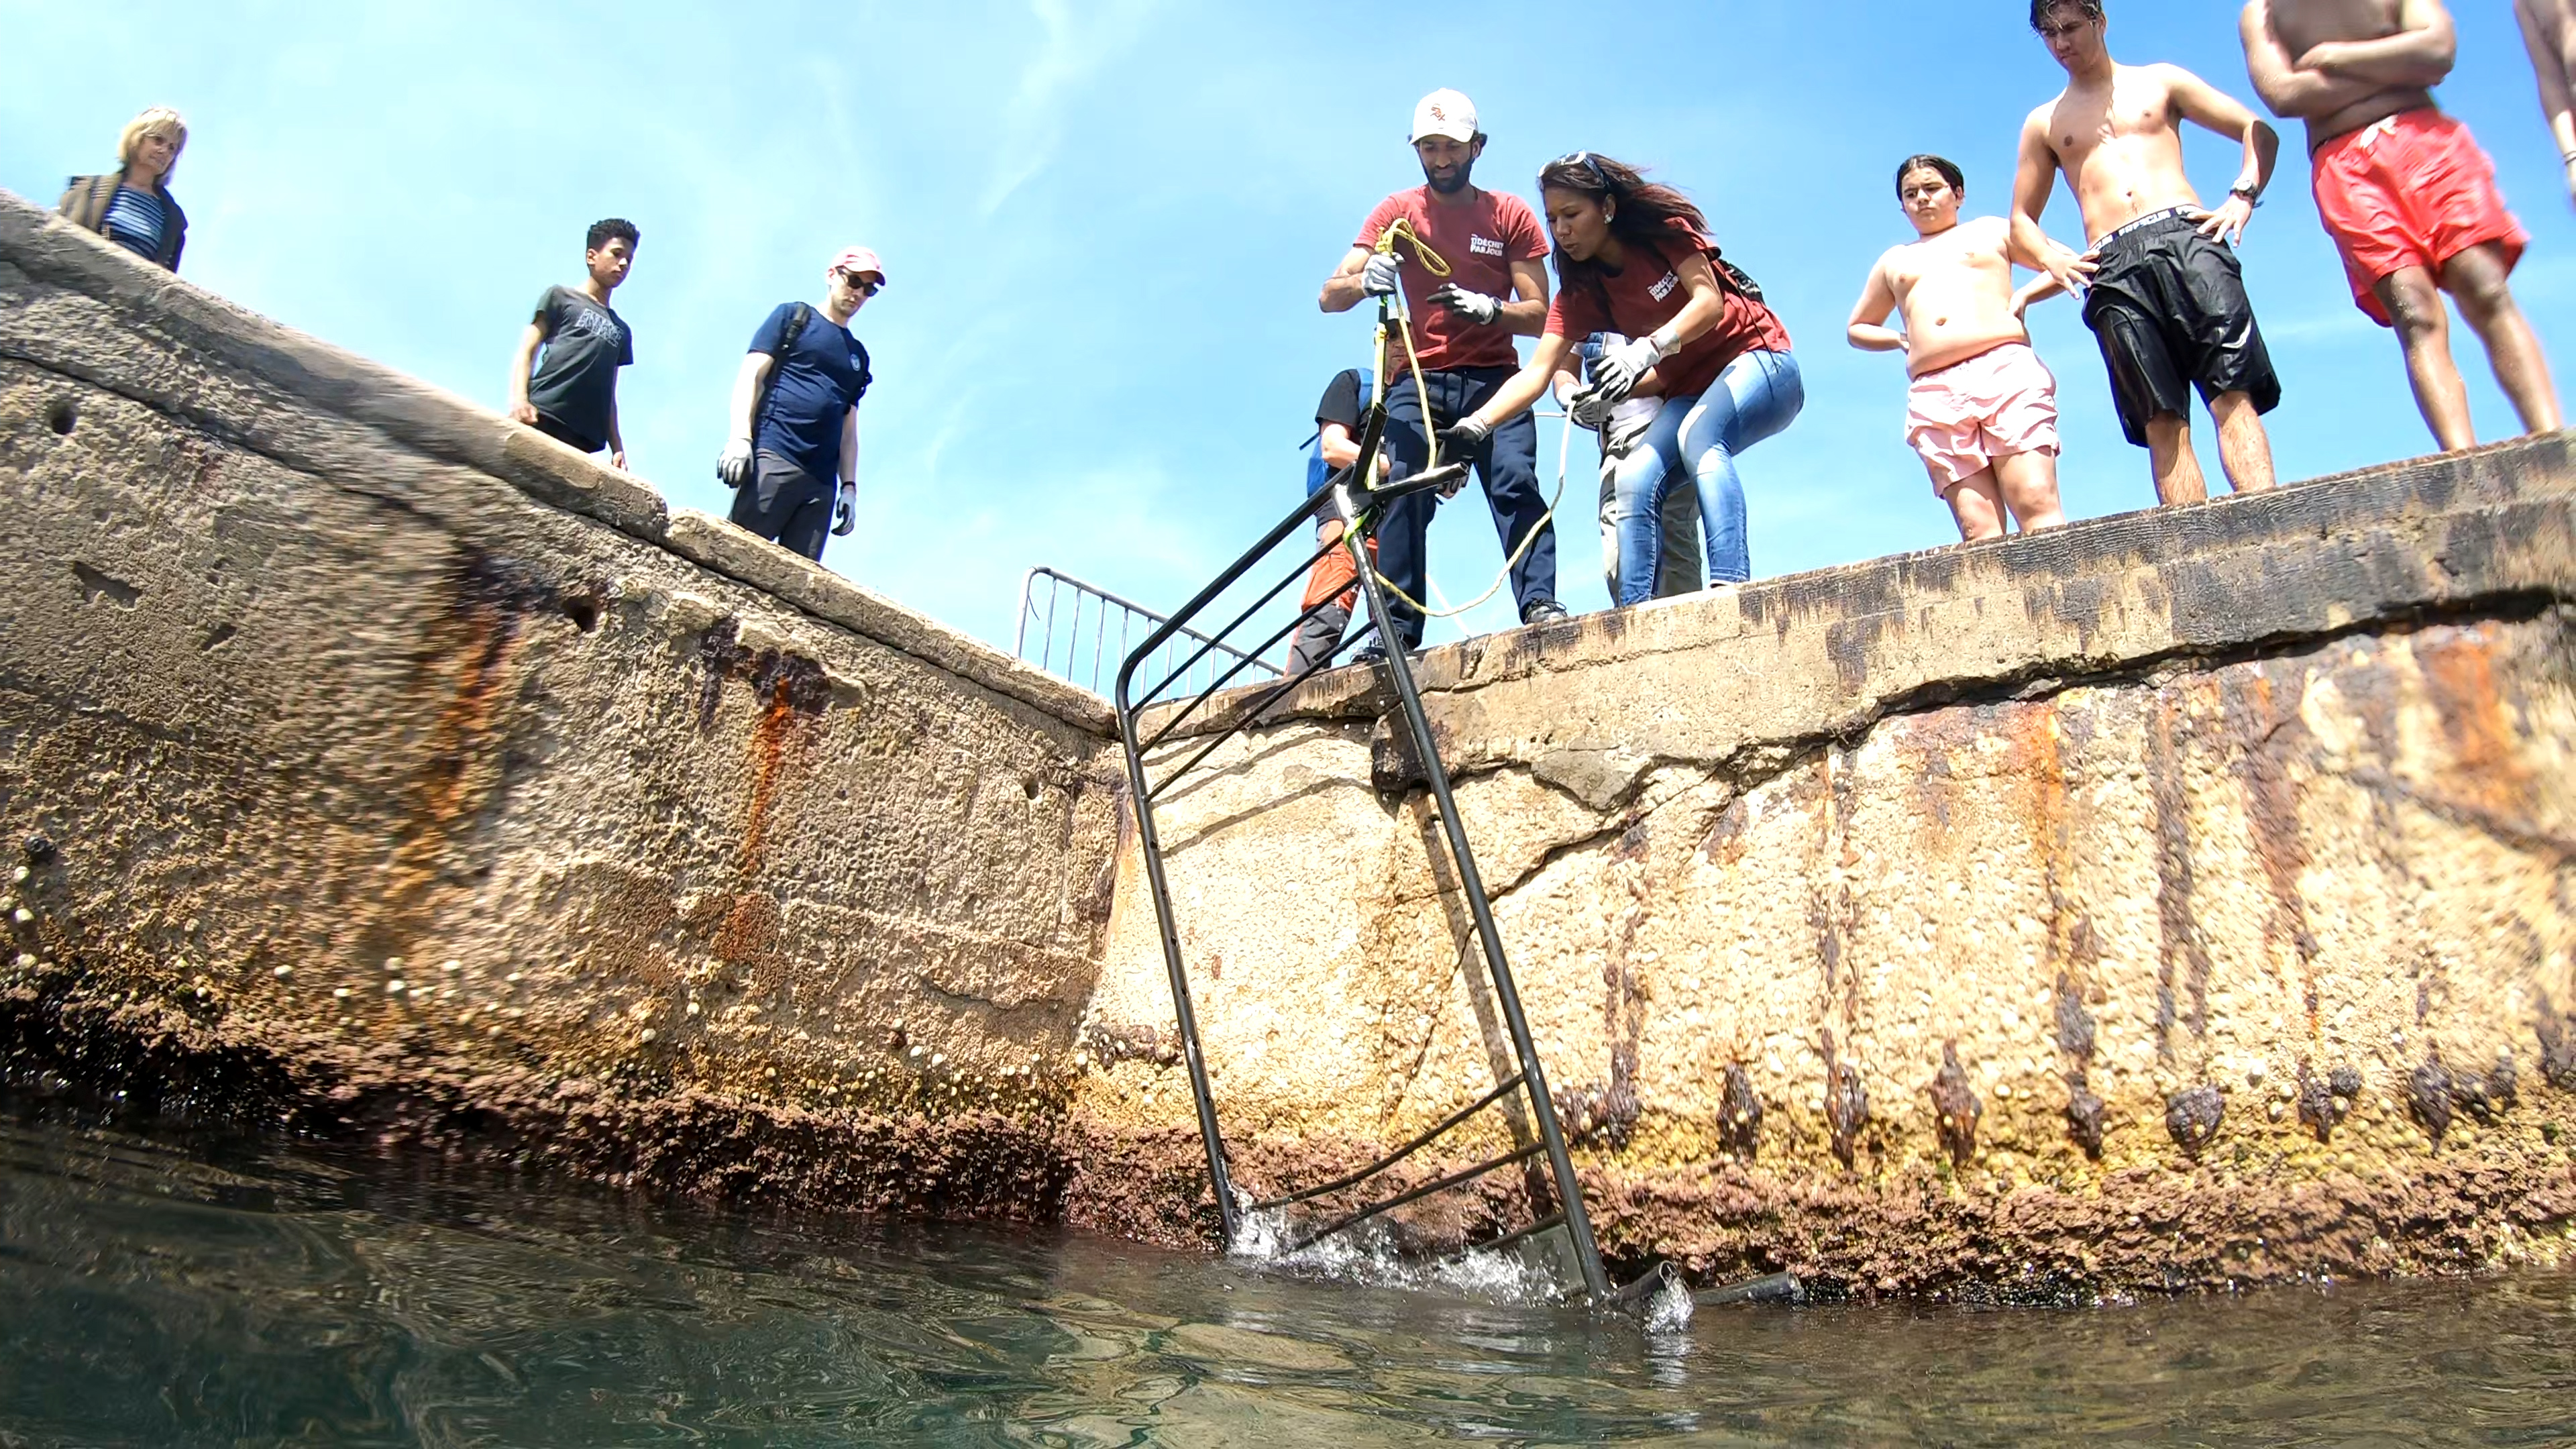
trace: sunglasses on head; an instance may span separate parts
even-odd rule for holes
[[[1600,188],[1606,192],[1615,190],[1597,159],[1586,149],[1561,157],[1551,164],[1551,169],[1557,167],[1580,167],[1588,171]]]
[[[883,289],[884,283],[880,280],[864,280],[861,275],[845,271],[838,274],[844,282],[859,292],[863,298],[871,298]]]

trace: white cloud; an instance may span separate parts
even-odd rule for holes
[[[1077,21],[1066,0],[1031,0],[1031,10],[1044,33],[1036,52],[1022,71],[1018,87],[1005,107],[998,167],[979,204],[982,216],[991,218],[1019,189],[1042,172],[1061,146],[1067,96],[1105,63],[1133,44],[1160,0],[1110,0]]]

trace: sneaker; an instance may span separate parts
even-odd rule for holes
[[[1386,662],[1386,651],[1381,643],[1373,641],[1354,653],[1350,661],[1351,665],[1366,666],[1377,666]],[[1407,650],[1408,661],[1419,664],[1423,657],[1423,650],[1418,646],[1409,646]]]
[[[1553,599],[1544,599],[1533,604],[1522,614],[1524,626],[1550,624],[1570,619],[1570,612],[1560,603]]]

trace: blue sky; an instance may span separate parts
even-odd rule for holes
[[[1478,180],[1527,195],[1542,160],[1582,146],[1644,164],[1703,203],[1728,253],[1762,280],[1798,342],[1811,400],[1799,424],[1746,456],[1755,567],[1764,576],[1952,542],[1954,528],[1901,439],[1902,363],[1847,349],[1841,325],[1874,257],[1910,234],[1892,199],[1892,165],[1910,151],[1941,151],[1967,167],[1973,211],[2004,208],[2018,123],[2063,81],[2013,0],[1436,6],[1212,6],[1177,0],[953,0],[945,5],[185,4],[0,0],[0,186],[50,204],[67,174],[108,167],[120,123],[147,103],[179,106],[194,127],[174,188],[193,218],[186,276],[261,312],[497,408],[516,334],[544,285],[577,279],[585,225],[609,213],[635,219],[645,238],[619,307],[639,337],[621,399],[633,466],[680,504],[720,512],[728,498],[712,478],[727,386],[754,326],[775,302],[818,293],[823,262],[847,243],[881,251],[891,284],[858,321],[880,379],[866,406],[860,535],[833,543],[828,564],[932,615],[1007,645],[1021,571],[1049,563],[1152,603],[1177,603],[1294,501],[1314,397],[1331,373],[1366,356],[1368,319],[1319,315],[1314,294],[1380,196],[1420,180],[1404,140],[1412,102],[1439,85],[1468,90],[1494,139]],[[2247,239],[2246,274],[2289,394],[2272,423],[2283,476],[2300,479],[2427,450],[2390,338],[2358,314],[2316,218],[2293,141],[2287,173]],[[2535,242],[2516,284],[2562,371],[2576,365],[2576,227],[2506,0],[2459,0],[2463,61],[2443,97],[2481,136]],[[2036,341],[2063,381],[2066,503],[2080,517],[2151,502],[2142,455],[2120,441],[2094,343],[2068,302],[2036,314]],[[2113,0],[2115,53],[2184,63],[2249,100],[2230,4]],[[1501,562],[1489,519],[1472,493],[1446,508],[1433,534],[1434,581],[1452,599],[1481,594]],[[1589,447],[1576,444],[1562,591],[1576,609],[1601,608]],[[2456,335],[2483,438],[2514,430],[2473,338]],[[2190,143],[2194,177],[2215,197],[2237,166],[2232,148],[2203,134]],[[2051,231],[2081,233],[2062,187]],[[1508,596],[1462,626],[1508,625]]]

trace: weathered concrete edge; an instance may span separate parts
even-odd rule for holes
[[[2541,593],[2570,598],[2576,583],[2533,567],[2532,539],[2495,520],[2576,522],[2576,492],[2521,489],[2518,475],[2576,478],[2576,431],[2449,455],[2407,460],[2199,505],[2144,510],[2079,521],[2049,533],[1900,554],[1754,582],[1722,594],[1695,595],[1437,646],[1418,656],[1417,679],[1427,695],[1463,693],[1698,648],[1717,648],[1794,624],[1823,641],[1836,629],[1864,628],[1971,595],[2022,603],[2031,623],[2029,653],[1996,667],[1945,672],[1873,669],[1833,715],[1790,730],[1747,728],[1746,744],[1847,734],[1923,705],[2049,680],[2100,678],[2179,658],[2217,657]],[[2187,568],[2213,574],[2222,562],[2270,579],[2274,564],[2328,540],[2404,532],[2442,565],[2437,571],[2376,574],[2373,598],[2334,597],[2340,618],[2299,612],[2303,602],[2276,594],[2239,595],[2248,608],[2175,615],[2160,639],[2103,642],[2058,613],[2063,586]],[[1373,718],[1391,707],[1375,669],[1344,667],[1311,678],[1270,708],[1268,723]],[[1264,687],[1228,691],[1172,734],[1177,741],[1224,729]],[[2474,568],[2453,567],[2443,546],[2465,530],[2489,533],[2499,546]],[[1151,733],[1180,706],[1150,710],[1140,723]]]
[[[127,312],[148,313],[158,329],[213,362],[234,368],[428,456],[498,477],[541,503],[608,526],[762,592],[822,621],[844,628],[1106,739],[1115,719],[1102,699],[835,574],[689,510],[672,511],[657,489],[436,387],[276,323],[204,291],[0,189],[0,254],[33,276]],[[0,352],[58,372],[52,360],[0,345]],[[169,399],[135,399],[159,410],[172,406]]]

